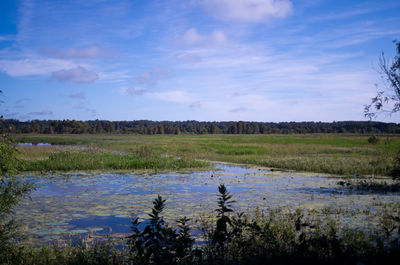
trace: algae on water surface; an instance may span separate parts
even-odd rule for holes
[[[39,188],[31,194],[31,199],[25,200],[17,210],[17,217],[33,242],[62,242],[78,236],[83,238],[87,236],[104,238],[108,236],[119,238],[129,232],[131,213],[144,217],[150,210],[151,203],[158,194],[167,200],[167,207],[164,214],[166,221],[174,223],[176,219],[185,216],[191,218],[193,222],[203,216],[211,216],[216,208],[217,186],[223,182],[234,196],[236,209],[251,213],[277,208],[292,210],[297,208],[314,209],[316,214],[329,212],[342,225],[367,229],[372,225],[376,226],[379,220],[376,213],[391,203],[400,203],[400,194],[355,193],[338,185],[338,178],[333,176],[322,176],[318,174],[272,171],[262,168],[250,168],[236,165],[216,164],[216,170],[161,173],[73,173],[65,175],[56,175],[33,177]],[[195,223],[195,227],[200,225]]]

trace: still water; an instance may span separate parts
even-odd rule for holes
[[[107,238],[123,238],[130,230],[130,221],[133,213],[145,219],[150,210],[154,199],[158,194],[168,201],[163,215],[165,220],[172,223],[180,217],[186,216],[192,219],[192,225],[197,226],[195,220],[213,215],[217,205],[217,186],[223,182],[236,201],[235,208],[250,214],[257,210],[262,211],[277,207],[293,209],[297,208],[316,209],[343,209],[335,212],[335,218],[347,225],[367,229],[378,222],[377,218],[373,213],[387,203],[400,203],[400,194],[355,193],[338,186],[339,178],[334,176],[323,176],[319,174],[272,171],[267,169],[226,164],[215,164],[215,170],[205,171],[150,173],[92,173],[78,172],[38,176],[26,176],[33,179],[38,188],[21,205],[16,212],[16,217],[32,242],[36,243],[59,242],[70,242],[77,238]]]

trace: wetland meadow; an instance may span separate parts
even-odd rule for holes
[[[146,249],[139,251],[136,244],[126,239],[135,231],[132,221],[136,218],[141,221],[138,232],[144,230],[154,216],[155,199],[160,196],[166,201],[159,212],[163,217],[158,220],[163,228],[177,227],[179,232],[184,230],[178,221],[186,217],[187,235],[193,242],[186,247],[184,258],[173,261],[177,264],[263,263],[266,259],[271,263],[301,264],[326,261],[343,263],[359,261],[375,263],[380,257],[389,260],[399,255],[400,209],[400,191],[398,181],[388,176],[393,170],[396,152],[400,147],[400,137],[396,135],[381,135],[378,142],[371,143],[370,136],[353,134],[259,135],[190,135],[168,136],[118,135],[14,135],[20,163],[18,177],[32,184],[36,188],[15,209],[14,217],[24,238],[23,243],[30,250],[19,255],[26,261],[38,263],[42,254],[51,262],[69,263],[71,259],[92,263],[100,254],[107,258],[99,263],[123,264],[144,259],[153,262],[156,255],[146,257]],[[221,196],[217,189],[223,185],[229,192],[227,207],[221,207]],[[177,251],[163,240],[156,244],[164,245],[165,254],[178,256]],[[225,220],[224,228],[220,228],[221,220]],[[226,209],[222,214],[215,209]],[[200,251],[201,257],[195,256]],[[239,257],[237,251],[243,252]],[[181,238],[179,242],[187,242]]]
[[[0,0],[0,265],[314,265],[359,265],[400,264],[400,0],[377,1],[369,0],[338,1],[326,0],[150,0],[142,1],[120,0]]]

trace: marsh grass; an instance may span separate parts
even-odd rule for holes
[[[169,156],[149,155],[143,155],[136,153],[127,154],[113,153],[107,151],[97,150],[85,150],[80,152],[68,151],[62,151],[50,153],[47,158],[42,159],[30,160],[25,161],[24,169],[28,171],[62,171],[85,170],[123,170],[146,169],[170,169],[199,168],[207,167],[210,165],[206,162],[188,158],[178,158]]]
[[[305,134],[307,135],[180,135],[176,136],[108,135],[59,135],[55,136],[33,135],[16,135],[17,139],[29,142],[43,142],[55,144],[68,143],[68,145],[58,146],[59,149],[75,146],[77,148],[90,146],[112,152],[130,153],[145,157],[163,155],[212,161],[237,163],[283,169],[345,175],[388,175],[392,172],[393,158],[400,148],[400,137],[395,135],[386,135],[387,141],[380,141],[373,145],[368,142],[369,135]],[[39,152],[33,156],[33,151],[27,151],[25,158],[30,161],[45,156]],[[23,148],[38,149],[43,147],[34,146]]]

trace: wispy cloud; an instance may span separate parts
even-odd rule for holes
[[[196,28],[191,28],[188,30],[181,36],[177,39],[178,43],[191,46],[203,45],[210,46],[221,45],[225,44],[228,40],[227,36],[226,35],[223,31],[219,30],[215,30],[210,34],[209,35],[203,34],[203,35],[198,32]]]
[[[56,80],[62,82],[85,83],[91,83],[95,82],[98,78],[97,74],[86,69],[80,66],[77,66],[79,67],[69,69],[65,69],[54,72],[51,75],[51,79]]]
[[[169,68],[155,68],[149,71],[145,72],[144,72],[136,76],[132,79],[132,83],[136,85],[144,85],[148,87],[153,87],[157,85],[158,81],[165,79],[166,79],[173,76],[173,71]]]
[[[188,92],[181,90],[171,90],[173,91],[156,92],[152,92],[145,94],[148,96],[152,98],[160,100],[169,102],[182,103],[188,103],[193,101],[193,99],[189,94]]]
[[[252,0],[214,0],[168,1],[150,0],[137,3],[133,1],[108,1],[98,0],[74,1],[19,0],[17,14],[12,18],[17,24],[16,32],[9,35],[0,35],[0,82],[4,84],[5,106],[12,112],[34,113],[29,117],[47,117],[38,115],[33,103],[46,102],[42,109],[52,109],[56,118],[102,118],[99,114],[106,114],[106,118],[118,119],[147,118],[219,120],[319,120],[362,119],[362,107],[374,94],[374,84],[380,77],[372,70],[382,50],[389,56],[395,52],[390,41],[399,37],[400,30],[397,26],[400,20],[395,14],[400,4],[393,0],[384,5],[373,1],[343,2],[333,4],[328,1]],[[79,90],[62,91],[76,84],[91,84],[84,93]],[[32,102],[26,101],[16,102],[23,95],[32,98]],[[79,105],[81,109],[71,108],[68,104]],[[91,101],[97,110],[88,107]]]
[[[25,107],[25,103],[26,104],[32,101],[32,99],[28,98],[25,98],[17,100],[15,102],[14,108],[16,108],[20,109]]]
[[[138,96],[143,95],[148,92],[147,90],[135,88],[134,87],[131,87],[127,88],[123,88],[121,89],[123,94],[133,95],[137,95]]]
[[[384,37],[390,36],[394,36],[400,34],[400,29],[396,28],[386,28],[376,23],[370,22],[355,22],[345,25],[337,26],[333,28],[328,28],[325,30],[318,32],[306,37],[302,37],[302,40],[300,40],[301,46],[306,45],[313,46],[318,45],[320,49],[323,48],[327,48],[334,49],[357,45],[363,43]]]
[[[32,75],[46,75],[50,73],[59,69],[66,68],[70,68],[75,66],[75,64],[71,62],[63,60],[55,59],[44,59],[26,58],[28,59],[14,60],[0,60],[0,71],[5,73],[13,77]]]
[[[351,6],[351,9],[348,9],[341,12],[332,12],[322,15],[311,18],[311,21],[323,21],[334,20],[349,19],[353,19],[358,16],[366,15],[371,13],[375,13],[379,11],[384,10],[395,8],[399,6],[399,3],[396,4],[392,3],[388,3],[382,4],[381,2],[377,2],[373,1],[374,2],[367,2]]]
[[[292,5],[291,1],[287,0],[215,0],[204,0],[200,2],[205,6],[206,10],[212,14],[215,18],[225,20],[229,20],[243,22],[260,22],[268,20],[272,18],[282,18],[287,16],[292,13]]]
[[[19,13],[19,18],[17,26],[18,31],[17,40],[20,44],[28,40],[31,33],[32,32],[31,25],[33,15],[35,6],[35,1],[33,0],[22,0],[21,2],[20,0]]]
[[[13,35],[0,35],[0,42],[3,41],[13,41],[15,40],[15,36]]]
[[[16,99],[15,104],[20,104],[32,101],[32,99],[30,98],[23,98],[21,99],[17,100]]]
[[[228,111],[235,113],[238,112],[242,112],[247,111],[247,108],[241,107],[237,107],[239,108],[234,108]]]
[[[188,52],[179,52],[175,54],[174,55],[173,57],[178,59],[180,61],[186,63],[196,63],[202,61],[202,58],[199,56],[195,54]]]
[[[201,106],[201,102],[200,101],[196,101],[192,103],[188,106],[191,108],[200,108]]]
[[[107,49],[102,47],[98,45],[92,45],[94,46],[90,46],[82,48],[57,49],[55,48],[45,48],[41,49],[42,52],[47,55],[58,58],[67,59],[84,59],[105,58],[109,58],[115,56],[116,52],[112,51],[111,49]]]
[[[41,111],[29,112],[28,115],[41,116],[52,115],[53,113],[52,111],[48,110],[45,110]]]
[[[84,93],[80,92],[79,93],[69,94],[68,97],[74,99],[86,99],[86,97]]]

